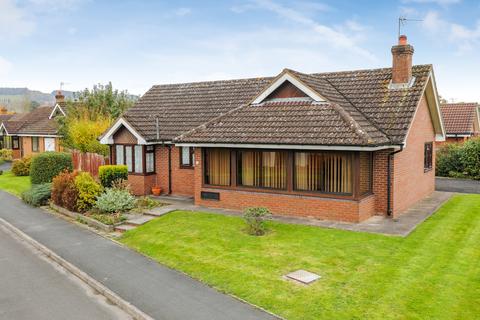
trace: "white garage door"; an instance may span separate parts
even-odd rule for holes
[[[45,151],[55,151],[55,139],[53,138],[44,138]]]

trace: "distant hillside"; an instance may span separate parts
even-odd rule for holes
[[[0,105],[6,107],[9,111],[24,112],[29,111],[32,109],[41,105],[52,105],[55,101],[55,92],[57,91],[52,91],[52,93],[44,93],[39,91],[31,90],[27,88],[0,88]],[[66,97],[73,97],[73,92],[67,91],[63,91]]]

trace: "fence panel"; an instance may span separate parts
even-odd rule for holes
[[[98,176],[98,171],[100,166],[104,165],[109,164],[109,159],[101,155],[93,153],[82,153],[76,150],[72,151],[72,157],[74,169],[78,171],[83,171],[91,173],[94,177]]]

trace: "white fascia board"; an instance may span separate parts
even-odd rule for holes
[[[308,145],[295,145],[273,144],[244,144],[204,143],[176,143],[175,146],[178,147],[210,147],[233,148],[240,148],[263,149],[283,149],[306,150],[325,150],[348,151],[376,151],[386,149],[400,149],[400,145],[389,145],[372,147],[352,146],[342,146]]]
[[[438,119],[440,123],[441,133],[438,133],[445,137],[446,133],[441,112],[440,105],[440,101],[439,101],[437,88],[434,73],[433,68],[433,66],[428,79],[432,81],[432,87],[434,92],[436,109],[438,115]]]
[[[52,135],[36,134],[19,134],[15,136],[24,137],[40,137],[55,138],[59,138],[62,136],[58,135]]]
[[[149,144],[124,118],[119,118],[114,124],[105,134],[100,140],[100,143],[103,144],[109,145],[114,144],[113,136],[118,130],[121,126],[124,126],[131,133],[137,138],[137,143],[140,145],[145,145]]]
[[[60,112],[64,115],[62,116],[66,116],[65,112],[63,110],[59,104],[57,103],[51,113],[49,117],[49,119],[52,119],[54,116],[57,109],[61,111]]]
[[[286,81],[288,81],[310,97],[314,100],[318,102],[325,102],[326,100],[315,92],[309,88],[300,81],[287,72],[286,72],[273,83],[254,100],[251,104],[259,104]]]
[[[3,130],[5,130],[6,135],[9,136],[9,134],[5,127],[3,121],[0,125],[0,132],[3,127]]]

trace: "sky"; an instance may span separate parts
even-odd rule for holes
[[[154,84],[200,81],[277,75],[283,68],[291,68],[304,73],[391,67],[391,46],[397,43],[399,16],[422,21],[408,21],[402,29],[415,49],[414,64],[433,64],[439,95],[451,101],[480,101],[480,0],[462,0],[310,1],[269,0],[225,1],[58,0],[0,0],[0,87],[23,87],[48,92],[59,88],[62,81],[64,89],[74,91],[111,81],[114,87],[135,94],[143,94]]]

